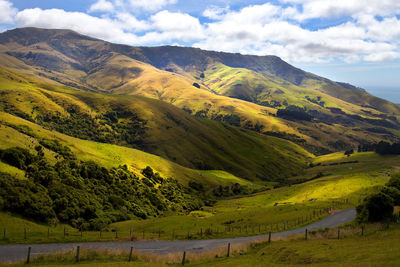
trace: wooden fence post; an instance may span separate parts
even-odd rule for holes
[[[79,262],[80,260],[80,246],[77,246],[76,257],[76,262]]]
[[[186,251],[184,251],[183,254],[182,261],[182,265],[185,265]]]
[[[130,250],[129,258],[128,260],[130,263],[132,259],[133,247],[131,247]]]
[[[29,264],[30,262],[31,248],[32,247],[28,247],[28,251],[26,263]]]
[[[268,243],[271,243],[271,232],[269,232],[268,235]]]
[[[200,232],[200,238],[202,238],[203,232],[201,227]]]
[[[308,229],[305,229],[305,240],[309,239],[308,238]]]
[[[100,229],[99,234],[100,240],[102,237],[102,230]]]
[[[361,236],[364,236],[364,224],[361,228]]]
[[[66,227],[64,225],[64,228],[63,233],[65,239],[66,236]]]
[[[231,243],[228,243],[227,252],[227,257],[230,257],[230,251]]]
[[[118,239],[118,233],[116,229],[115,234],[115,238]]]

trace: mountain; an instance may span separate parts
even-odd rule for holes
[[[204,170],[224,170],[245,179],[256,181],[281,179],[300,172],[306,165],[310,154],[300,147],[288,141],[232,126],[226,123],[197,118],[170,104],[159,100],[136,96],[126,96],[93,92],[83,87],[79,90],[75,87],[68,87],[56,80],[47,78],[43,75],[52,75],[55,71],[39,69],[26,64],[4,53],[4,67],[0,67],[0,110],[15,115],[46,128],[82,139],[134,148],[154,154],[189,168]],[[175,178],[187,180],[188,176]],[[226,120],[235,120],[226,116]],[[148,164],[154,168],[154,163]]]
[[[359,143],[399,140],[400,128],[399,118],[400,106],[370,95],[362,89],[346,84],[331,81],[294,67],[275,56],[252,56],[237,54],[206,51],[200,49],[168,46],[160,47],[134,47],[109,43],[67,30],[51,30],[32,28],[23,28],[0,33],[0,56],[3,68],[14,73],[31,77],[37,81],[65,86],[75,89],[100,93],[142,96],[164,101],[177,107],[198,118],[206,118],[227,123],[267,135],[274,136],[290,140],[317,154],[356,147]],[[154,149],[150,151],[174,160],[174,155]],[[187,163],[177,160],[179,163],[194,166]]]

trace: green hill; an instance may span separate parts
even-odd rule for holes
[[[155,154],[190,168],[208,170],[214,169],[227,171],[240,177],[255,181],[264,180],[272,180],[291,176],[301,171],[310,155],[300,147],[284,140],[259,134],[253,132],[217,122],[196,118],[177,108],[161,101],[135,96],[107,95],[67,89],[62,87],[49,84],[3,70],[0,74],[1,110],[19,116],[49,129],[82,139],[131,147]]]
[[[3,67],[8,71],[29,76],[46,83],[58,84],[81,90],[127,95],[138,95],[165,101],[197,117],[202,117],[225,122],[258,132],[291,140],[316,153],[324,153],[349,148],[365,142],[377,142],[381,140],[394,141],[398,140],[400,130],[399,117],[400,106],[372,96],[363,90],[347,84],[334,82],[300,70],[273,56],[263,57],[205,51],[193,48],[171,47],[135,47],[113,44],[81,35],[68,30],[50,30],[31,28],[22,28],[0,34],[0,56]],[[307,114],[308,120],[299,119],[298,112]]]

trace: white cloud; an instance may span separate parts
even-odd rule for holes
[[[144,31],[148,30],[152,28],[151,24],[147,21],[141,20],[139,20],[131,14],[126,12],[121,12],[123,13],[118,13],[115,15],[117,20],[119,21],[121,29],[129,31],[138,32]]]
[[[105,12],[100,16],[94,16],[80,12],[68,12],[58,9],[26,9],[17,13],[10,3],[4,0],[0,0],[0,5],[9,9],[7,21],[15,21],[18,26],[33,26],[45,28],[71,29],[83,34],[113,42],[137,45],[187,44],[205,49],[249,54],[264,55],[268,54],[277,55],[291,62],[327,62],[338,60],[349,63],[364,61],[386,61],[399,58],[400,48],[400,21],[394,14],[400,13],[400,4],[392,0],[380,0],[380,9],[376,9],[376,1],[368,0],[362,5],[356,0],[280,0],[286,3],[284,7],[274,4],[250,5],[239,10],[232,10],[228,7],[209,6],[202,15],[212,20],[202,24],[198,18],[182,12],[173,12],[166,10],[156,11],[166,5],[176,3],[178,0],[156,0],[152,1],[132,0],[99,0],[90,7],[88,11]],[[324,17],[341,16],[340,23],[319,29],[308,29],[297,20],[302,20],[320,15],[322,21]],[[145,16],[132,13],[135,8],[144,11]],[[352,18],[343,20],[344,15]],[[6,10],[2,7],[0,14]]]
[[[329,17],[350,16],[358,14],[369,14],[383,16],[393,15],[400,12],[400,1],[396,0],[382,0],[378,1],[374,0],[281,0],[281,2],[301,5],[302,12],[298,12],[292,17],[295,19],[301,20],[313,18]]]
[[[89,12],[112,12],[114,9],[114,7],[112,3],[106,0],[98,0],[97,2],[91,5],[88,11]]]
[[[86,35],[114,42],[133,44],[136,42],[137,38],[133,33],[125,33],[121,28],[119,23],[106,18],[101,18],[95,17],[79,12],[68,12],[58,9],[51,9],[43,10],[39,8],[34,9],[26,9],[19,12],[16,16],[16,21],[19,26],[26,27],[30,26],[55,29],[70,29]]]
[[[225,7],[211,6],[204,11],[202,15],[210,19],[215,20],[221,19],[224,14],[229,11],[229,6]]]
[[[131,7],[136,8],[140,8],[147,11],[156,11],[161,9],[165,6],[172,4],[174,4],[178,2],[178,0],[129,0],[128,2]]]
[[[0,0],[0,23],[13,23],[15,14],[16,14],[18,10],[15,8],[13,6],[11,2],[4,0]]]
[[[153,28],[162,33],[157,33],[153,32],[148,34],[147,37],[155,41],[159,38],[161,39],[158,41],[167,41],[177,39],[186,42],[193,40],[198,40],[205,37],[203,32],[203,28],[198,19],[189,15],[184,13],[174,12],[170,12],[166,10],[157,13],[150,18]]]

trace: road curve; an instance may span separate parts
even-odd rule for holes
[[[76,243],[67,243],[19,245],[0,245],[0,262],[5,263],[19,262],[25,260],[28,247],[32,247],[32,257],[39,255],[71,250],[79,246],[83,249],[112,250],[123,250],[128,251],[132,246],[136,251],[160,254],[165,254],[179,252],[202,252],[225,246],[229,243],[234,244],[250,242],[265,238],[265,235],[253,236],[219,239],[176,241],[147,241],[125,242],[98,242]],[[307,226],[288,231],[275,233],[271,234],[273,238],[286,237],[292,235],[305,233],[305,229],[314,230],[327,227],[331,228],[339,226],[345,223],[350,222],[355,218],[356,212],[354,208],[341,211],[336,213],[319,221]]]

